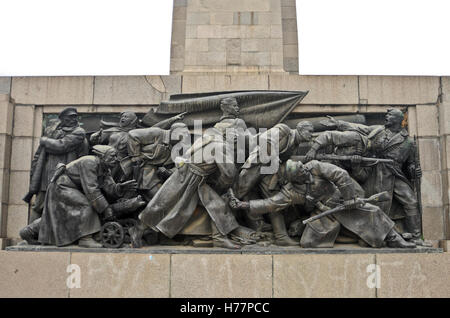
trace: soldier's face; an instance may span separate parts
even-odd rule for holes
[[[108,151],[103,157],[103,162],[110,168],[114,167],[118,160],[117,157],[117,153],[114,149],[113,151]]]
[[[295,180],[295,183],[302,184],[309,183],[310,181],[310,176],[309,172],[304,170],[305,169],[300,169]]]
[[[236,101],[233,102],[228,104],[226,104],[222,105],[222,109],[229,114],[236,116],[238,116],[240,110],[238,105]]]
[[[119,124],[121,127],[125,127],[129,126],[134,120],[135,118],[136,117],[132,115],[134,114],[129,113],[124,113],[123,115],[122,113]]]
[[[67,127],[73,127],[77,125],[78,125],[78,118],[77,114],[69,114],[71,115],[66,115],[61,117],[62,126]]]
[[[402,116],[399,115],[394,113],[388,112],[385,116],[385,126],[387,127],[391,127],[396,125],[401,124],[402,120],[403,120]]]
[[[312,138],[312,134],[314,130],[313,126],[304,126],[298,130],[301,137],[306,141],[310,141]]]

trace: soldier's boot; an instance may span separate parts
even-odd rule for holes
[[[138,219],[138,223],[133,227],[129,228],[128,232],[129,232],[131,240],[131,244],[133,248],[141,248],[143,245],[143,236],[146,230],[147,230],[147,226],[140,221]]]
[[[396,230],[392,229],[387,235],[385,239],[386,245],[391,248],[414,248],[417,246],[414,243],[405,241],[403,238]]]
[[[280,213],[269,213],[269,217],[271,221],[273,229],[274,236],[274,240],[273,243],[278,246],[299,246],[299,242],[294,240],[290,238],[287,232],[285,223],[283,215]]]
[[[248,215],[246,217],[247,224],[249,228],[255,231],[260,232],[268,232],[272,231],[272,225],[265,222],[262,216],[256,217],[252,217]]]
[[[102,244],[98,242],[93,239],[92,235],[88,235],[79,239],[78,244],[79,247],[92,248],[102,248],[103,246]]]
[[[31,245],[36,245],[40,244],[38,241],[40,219],[39,217],[38,219],[36,219],[31,223],[22,229],[20,230],[19,234],[21,238]]]
[[[212,220],[211,222],[212,234],[213,246],[215,247],[219,247],[231,249],[240,249],[241,247],[240,245],[233,242],[225,235],[221,234],[218,230],[216,226]]]
[[[425,246],[429,247],[433,246],[429,243],[424,241],[421,237],[420,221],[420,217],[419,213],[414,215],[407,215],[405,218],[405,228],[406,232],[402,234],[402,237],[406,240],[420,246]]]

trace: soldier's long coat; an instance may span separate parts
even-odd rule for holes
[[[162,186],[146,207],[139,217],[145,224],[171,238],[181,231],[192,215],[197,205],[202,203],[220,233],[225,235],[237,228],[238,224],[228,204],[220,194],[232,184],[236,171],[233,161],[233,156],[223,141],[221,133],[214,129],[216,134],[206,134],[197,140],[188,152],[189,161],[177,169]],[[214,158],[205,156],[206,148],[213,149]],[[201,153],[203,157],[201,162],[196,163],[196,159]]]
[[[66,164],[88,153],[88,143],[85,137],[85,133],[84,129],[78,126],[72,127],[65,127],[57,126],[55,130],[51,131],[47,136],[49,137],[44,144],[41,145],[41,149],[45,151],[45,164],[41,173],[41,180],[40,191],[46,191],[58,163]],[[31,174],[37,173],[35,170],[36,162],[39,156],[39,152],[36,153],[32,162]]]
[[[44,244],[62,246],[69,245],[84,236],[98,232],[101,227],[100,220],[98,214],[102,213],[108,206],[108,202],[104,196],[102,191],[113,197],[118,197],[121,195],[117,186],[110,175],[110,171],[102,166],[98,157],[92,156],[84,156],[74,161],[73,161],[66,166],[60,165],[54,179],[50,184],[46,193],[43,213],[41,219],[39,235],[38,241]]]
[[[341,199],[349,200],[355,193],[353,186],[353,181],[346,171],[334,165],[314,160],[304,165],[309,170],[312,177],[309,184],[297,184],[294,180],[282,187],[281,191],[270,198],[250,201],[250,210],[256,212],[268,212],[277,213],[292,205],[300,205],[311,210],[313,215],[320,212],[315,209],[311,201],[306,199],[306,195],[312,196],[313,201],[318,201],[331,208],[335,207]],[[303,232],[300,244],[304,247],[332,247],[340,229],[341,225],[358,236],[373,247],[381,247],[385,238],[394,226],[394,222],[375,205],[366,204],[361,208],[338,212],[332,215],[324,217],[309,223]]]
[[[409,189],[402,189],[403,196],[407,193],[408,197],[402,199],[406,201],[408,205],[415,206],[417,202],[411,182],[405,174],[404,170],[409,168],[415,165],[420,166],[420,162],[415,162],[416,150],[416,146],[412,139],[408,136],[408,132],[404,129],[397,133],[392,134],[383,126],[378,125],[374,126],[367,126],[347,123],[340,129],[351,129],[366,135],[369,141],[369,150],[375,157],[380,158],[393,159],[393,164],[380,163],[374,166],[366,181],[363,185],[367,195],[370,195],[384,191],[388,191],[393,198],[394,194],[395,183],[397,179],[401,180],[401,188],[409,187]],[[402,218],[404,214],[402,209],[391,209],[393,200],[380,202],[377,205],[393,219]]]

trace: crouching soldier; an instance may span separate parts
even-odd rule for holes
[[[113,181],[110,170],[117,162],[117,151],[112,147],[104,145],[97,145],[93,147],[94,156],[84,156],[66,165],[60,164],[51,180],[46,193],[42,217],[36,220],[20,231],[21,237],[29,243],[33,243],[38,233],[38,242],[42,244],[61,246],[70,245],[77,241],[80,247],[102,247],[102,245],[94,240],[92,235],[100,231],[101,227],[99,214],[105,219],[113,218],[114,213],[105,196],[118,198],[126,191],[136,188],[136,182],[133,180],[118,184]]]
[[[278,193],[266,199],[254,200],[246,202],[235,199],[231,200],[232,207],[247,209],[251,214],[278,213],[291,205],[297,204],[303,206],[314,214],[318,212],[316,208],[326,210],[337,206],[343,202],[347,209],[315,220],[308,223],[301,237],[300,245],[307,248],[314,247],[332,247],[339,233],[341,226],[355,234],[372,247],[382,247],[385,241],[388,247],[403,248],[413,248],[416,244],[407,242],[394,229],[394,223],[379,207],[365,202],[356,195],[351,177],[346,171],[332,164],[314,160],[304,164],[299,161],[287,160],[285,174],[288,182]]]

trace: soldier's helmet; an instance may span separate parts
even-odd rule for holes
[[[289,181],[294,181],[303,179],[302,177],[306,175],[308,171],[304,166],[304,164],[300,161],[294,161],[289,159],[286,163],[286,176]]]

